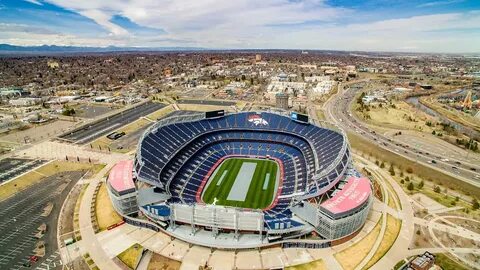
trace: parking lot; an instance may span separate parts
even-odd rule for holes
[[[31,268],[36,269],[56,269],[60,267],[59,257],[57,251],[56,229],[59,211],[68,192],[73,186],[82,176],[84,172],[66,172],[54,175],[37,184],[33,185],[27,189],[20,192],[6,200],[0,202],[0,269],[27,269],[24,265],[34,253],[34,249],[39,241],[44,241],[45,245],[45,255],[39,258],[37,262],[32,263]],[[40,239],[34,238],[38,231],[38,227],[43,224],[47,224],[47,228],[46,232]],[[48,204],[54,207],[48,215],[43,215]]]
[[[77,117],[90,118],[94,118],[110,112],[116,108],[114,108],[109,106],[92,104],[84,104],[78,107],[78,111],[76,114]]]
[[[35,159],[13,158],[6,158],[1,160],[0,161],[0,183],[10,180],[28,171],[45,163],[46,160]]]
[[[119,113],[88,124],[74,130],[66,134],[59,136],[59,138],[78,144],[84,144],[94,140],[106,134],[140,118],[158,110],[166,106],[165,104],[149,102],[143,104],[126,110]]]

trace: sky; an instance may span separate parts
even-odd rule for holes
[[[134,47],[197,47],[217,49],[306,49],[456,53],[480,53],[480,0],[367,0],[363,1],[353,0],[0,0],[0,43],[16,45],[125,46]]]

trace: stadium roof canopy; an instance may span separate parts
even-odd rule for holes
[[[109,175],[108,179],[108,183],[113,189],[115,191],[120,195],[134,191],[135,191],[135,186],[133,180],[133,160],[122,161],[117,163],[112,169]]]
[[[336,215],[350,211],[362,205],[366,201],[367,201],[372,191],[371,188],[370,181],[366,178],[350,177],[345,185],[341,191],[340,191],[331,198],[321,204],[321,206],[332,214]]]

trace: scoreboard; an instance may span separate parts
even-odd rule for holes
[[[297,112],[292,112],[291,115],[291,119],[295,120],[300,122],[309,123],[309,119],[308,115],[296,113]]]
[[[223,110],[217,110],[215,111],[209,111],[205,113],[205,117],[208,118],[223,117],[225,115],[225,111]]]

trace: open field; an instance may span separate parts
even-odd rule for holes
[[[401,221],[395,218],[389,214],[387,214],[387,223],[385,233],[379,247],[371,259],[363,269],[368,269],[372,266],[384,256],[395,242],[397,238],[400,231],[401,225]]]
[[[102,169],[106,165],[100,164],[76,163],[72,162],[58,161],[53,161],[35,170],[21,176],[7,183],[3,184],[0,190],[0,201],[5,199],[11,196],[17,192],[26,188],[34,184],[41,182],[45,177],[53,175],[60,172],[73,171],[88,170],[92,170],[93,173],[97,172]]]
[[[23,130],[18,130],[12,131],[0,137],[0,141],[7,143],[20,144],[37,142],[45,139],[53,137],[62,133],[71,128],[75,125],[75,122],[69,121],[60,120],[56,120],[43,124],[36,124],[31,126],[33,127]]]
[[[205,203],[239,207],[257,209],[262,209],[267,207],[272,203],[277,184],[279,171],[277,163],[271,160],[259,159],[233,158],[228,158],[222,162],[212,175],[203,193],[202,199]]]
[[[447,109],[437,102],[433,101],[430,99],[425,98],[421,98],[420,100],[419,98],[420,103],[441,114],[453,121],[472,128],[480,132],[480,122],[474,118],[461,112],[457,111],[453,109]]]
[[[105,183],[102,183],[98,192],[97,197],[95,209],[98,225],[101,232],[111,225],[115,224],[122,221],[122,217],[119,215],[117,213],[113,208]]]
[[[354,110],[360,118],[370,124],[376,125],[388,128],[395,129],[406,130],[404,129],[416,130],[431,133],[433,129],[425,124],[428,121],[436,122],[435,118],[430,116],[423,112],[411,106],[407,103],[402,101],[397,101],[393,103],[394,107],[385,104],[381,107],[377,106],[370,106],[370,111],[362,113]],[[362,115],[368,115],[371,119],[364,119]],[[359,105],[355,103],[354,107]]]
[[[381,219],[370,232],[362,239],[353,245],[335,254],[334,255],[337,261],[339,262],[343,269],[348,270],[355,269],[356,266],[361,263],[364,257],[366,257],[373,246],[376,240],[380,233],[381,225]]]
[[[480,188],[445,174],[436,170],[420,164],[386,150],[364,139],[360,136],[351,132],[347,132],[347,135],[352,148],[356,149],[366,154],[372,155],[374,157],[389,164],[393,163],[397,167],[405,169],[410,168],[412,169],[413,173],[422,178],[435,180],[435,182],[451,189],[460,190],[466,194],[472,195],[476,197],[480,197]]]

